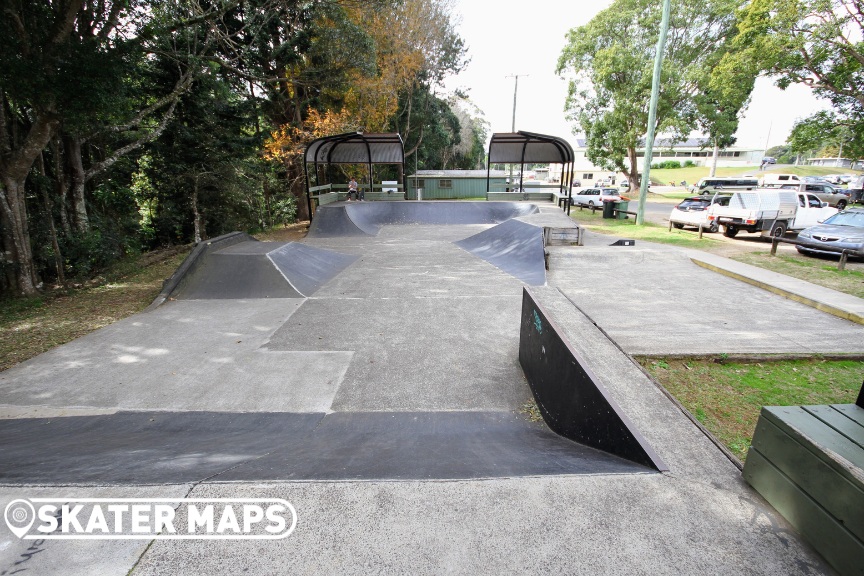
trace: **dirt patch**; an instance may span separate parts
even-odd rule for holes
[[[299,241],[306,237],[310,226],[310,221],[303,221],[286,225],[274,228],[253,236],[260,241],[273,241],[284,242]]]

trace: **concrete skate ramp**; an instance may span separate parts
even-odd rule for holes
[[[377,235],[382,226],[389,225],[423,224],[442,225],[497,224],[517,217],[540,212],[536,205],[512,202],[415,202],[409,201],[383,202],[362,203],[358,202],[326,205],[319,208],[314,217],[308,235],[310,237],[327,237]]]
[[[6,440],[0,455],[0,482],[44,484],[155,484],[199,482],[330,480],[452,479],[532,476],[556,474],[632,474],[651,473],[648,468],[564,439],[542,425],[508,412],[466,412],[268,413],[184,412],[122,412],[104,415],[0,420],[0,436]]]
[[[177,299],[193,300],[198,299],[300,298],[309,296],[353,262],[358,257],[323,249],[306,246],[295,243],[277,243],[253,241],[246,241],[207,254],[189,269],[171,296]]]
[[[509,220],[468,238],[454,243],[460,247],[511,275],[532,286],[541,286],[546,283],[545,254],[542,228],[519,220]]]

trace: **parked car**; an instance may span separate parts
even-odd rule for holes
[[[823,183],[833,184],[822,176],[803,176],[801,178],[802,182],[807,183],[818,183],[825,184]]]
[[[824,182],[817,182],[815,183],[803,183],[799,185],[788,184],[780,187],[782,189],[791,189],[815,194],[819,199],[840,210],[844,209],[847,205],[851,203],[851,193],[846,189],[840,188]]]
[[[852,208],[840,212],[826,219],[821,223],[802,230],[798,235],[799,243],[796,247],[799,252],[805,254],[838,254],[835,250],[848,249],[860,258],[864,258],[864,209]]]
[[[776,158],[772,157],[765,157],[761,160],[763,164],[776,164]]]
[[[690,189],[692,193],[704,195],[713,195],[718,191],[750,190],[758,187],[759,183],[757,178],[744,176],[735,178],[725,177],[716,177],[712,178],[708,177],[700,179],[696,185]]]
[[[687,198],[673,208],[669,218],[674,228],[680,229],[687,225],[698,228],[701,224],[703,229],[713,233],[719,231],[719,223],[715,220],[709,220],[708,216],[713,205],[727,206],[731,195],[718,195],[713,197],[699,196],[695,196]]]
[[[617,189],[613,188],[587,188],[580,191],[573,196],[573,205],[578,205],[595,206],[600,207],[604,201],[619,201],[622,199]]]
[[[837,213],[836,209],[830,207],[813,193],[784,189],[760,189],[752,191],[734,192],[728,206],[715,206],[709,213],[709,220],[716,221],[724,227],[724,235],[733,239],[741,230],[751,233],[761,233],[766,236],[782,237],[787,231],[796,231],[805,229]]]
[[[795,174],[768,173],[768,174],[763,175],[760,181],[760,186],[770,187],[775,186],[779,187],[785,184],[799,184],[804,181],[805,176],[802,178]]]

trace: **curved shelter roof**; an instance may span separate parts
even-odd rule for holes
[[[489,150],[489,163],[556,163],[567,164],[574,161],[574,153],[572,148],[566,140],[558,137],[522,131],[512,133],[494,133],[490,141]]]
[[[370,190],[373,180],[373,164],[399,164],[399,179],[402,180],[404,157],[404,148],[401,135],[397,133],[373,133],[352,132],[328,136],[314,140],[307,145],[304,155],[304,166],[307,200],[310,219],[313,212],[309,184],[308,165],[313,164],[317,179],[318,167],[333,164],[364,164],[368,166]]]
[[[305,163],[324,164],[400,164],[404,163],[404,151],[402,137],[397,133],[372,133],[352,132],[319,138],[307,145],[305,156]]]
[[[560,185],[561,192],[567,191],[568,200],[567,207],[568,215],[572,191],[573,166],[575,155],[571,146],[567,141],[559,137],[523,131],[509,133],[494,133],[490,141],[488,155],[488,171],[493,163],[521,164],[520,179],[517,191],[522,191],[524,167],[525,163],[559,163],[569,167],[569,171],[565,168],[566,176],[563,176]],[[487,174],[487,194],[489,191],[489,178]]]

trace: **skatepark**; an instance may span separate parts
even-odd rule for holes
[[[0,373],[3,450],[0,457],[1,502],[30,497],[279,497],[295,505],[299,522],[293,534],[279,541],[126,541],[46,542],[37,555],[26,556],[28,543],[2,535],[0,569],[11,571],[23,557],[31,573],[111,574],[320,573],[832,574],[824,560],[743,480],[736,464],[633,360],[631,355],[694,354],[861,354],[864,350],[859,324],[716,272],[724,259],[646,243],[618,245],[608,236],[585,234],[582,246],[544,242],[544,229],[575,230],[579,224],[550,202],[399,202],[332,203],[319,208],[304,241],[269,244],[238,233],[199,245],[148,310]],[[526,364],[526,333],[558,335],[604,404],[562,416],[556,397],[542,397]],[[579,442],[549,427],[556,414],[577,429]],[[548,421],[537,421],[525,409],[536,401]],[[681,306],[711,293],[710,306]],[[836,295],[839,309],[859,305]],[[539,362],[554,362],[543,343]]]

